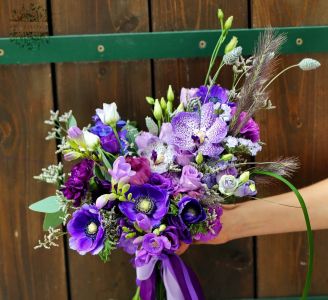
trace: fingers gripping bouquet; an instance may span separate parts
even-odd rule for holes
[[[277,177],[288,174],[296,168],[296,162],[292,159],[281,159],[275,162],[253,163],[251,158],[261,151],[263,144],[260,140],[260,128],[253,118],[254,113],[261,109],[273,108],[268,97],[267,88],[273,80],[270,71],[278,50],[284,38],[269,30],[261,37],[254,55],[246,59],[242,55],[242,48],[237,46],[237,40],[234,36],[225,48],[225,55],[211,78],[220,46],[224,43],[232,22],[232,16],[224,22],[223,12],[218,10],[222,33],[212,55],[208,72],[204,84],[198,88],[181,89],[179,106],[174,110],[174,94],[170,85],[166,97],[160,100],[147,97],[148,103],[152,106],[154,118],[146,117],[147,132],[139,132],[134,123],[121,119],[115,103],[103,104],[103,109],[97,109],[91,126],[79,129],[71,112],[60,116],[52,111],[51,118],[45,123],[54,126],[47,139],[59,138],[58,153],[62,153],[65,161],[77,161],[68,175],[64,174],[62,163],[51,166],[35,178],[58,185],[56,195],[32,204],[31,209],[46,213],[44,229],[50,231],[36,248],[56,245],[56,240],[65,233],[57,226],[66,225],[70,248],[82,255],[88,254],[98,255],[107,262],[113,249],[121,248],[133,256],[133,264],[136,269],[138,290],[134,299],[204,299],[203,294],[194,274],[175,253],[182,242],[189,244],[196,240],[207,241],[217,236],[222,228],[220,218],[222,214],[221,204],[234,202],[246,197],[253,198],[257,195],[257,180],[266,175]],[[233,85],[229,90],[215,83],[223,66],[231,66],[233,70]],[[307,70],[320,66],[317,61],[306,59],[294,66]]]

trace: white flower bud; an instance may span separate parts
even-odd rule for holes
[[[96,149],[100,143],[100,140],[98,136],[90,132],[86,129],[84,129],[83,132],[84,139],[87,150],[92,151]]]
[[[103,103],[103,109],[96,109],[96,112],[99,117],[103,123],[109,125],[113,127],[115,127],[117,122],[120,120],[120,117],[117,111],[117,106],[115,102],[114,102],[110,104]]]

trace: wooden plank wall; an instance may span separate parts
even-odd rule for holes
[[[60,243],[60,247],[49,251],[34,251],[33,247],[42,235],[42,216],[27,210],[27,205],[52,192],[48,187],[33,180],[32,176],[37,174],[41,168],[54,161],[52,153],[56,145],[43,141],[47,131],[41,120],[47,118],[49,110],[54,107],[62,111],[73,109],[81,126],[88,124],[95,108],[100,106],[102,102],[116,101],[123,117],[137,120],[143,127],[143,118],[151,113],[144,100],[145,95],[159,96],[165,95],[168,84],[172,84],[175,92],[182,88],[202,85],[209,59],[180,59],[130,62],[75,63],[9,66],[0,66],[0,161],[1,165],[0,180],[1,201],[0,234],[0,299],[71,299],[75,300],[100,299],[130,299],[135,289],[135,273],[129,262],[129,257],[123,253],[115,253],[110,264],[103,264],[97,257],[87,256],[81,257]],[[217,28],[216,11],[219,6],[229,15],[235,15],[234,27],[291,26],[327,24],[328,2],[324,0],[208,0],[47,0],[34,1],[49,9],[49,30],[55,35],[97,33],[161,31]],[[221,246],[194,246],[183,258],[198,273],[208,299],[223,299],[264,296],[299,295],[304,281],[306,266],[306,240],[304,234],[289,234],[255,239],[249,238],[231,242]],[[267,159],[282,155],[295,155],[301,158],[302,167],[295,180],[299,187],[326,177],[328,145],[325,135],[328,130],[326,114],[328,110],[326,81],[327,75],[327,54],[312,56],[320,60],[323,66],[318,72],[304,74],[296,69],[273,85],[272,101],[279,107],[274,111],[259,115],[258,120],[262,127],[262,139],[268,143],[260,159]],[[315,236],[316,242],[315,269],[312,294],[328,294],[328,258],[326,254],[328,232],[316,232]],[[21,9],[26,0],[1,0],[0,5],[0,36],[9,36],[10,30],[12,9]],[[282,58],[282,66],[298,61],[302,55],[289,55]],[[224,85],[229,86],[231,74],[226,74],[219,80]],[[105,45],[105,52],[110,50],[109,45]]]

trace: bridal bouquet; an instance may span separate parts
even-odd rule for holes
[[[165,98],[157,99],[146,97],[147,102],[152,106],[153,117],[146,117],[147,131],[138,131],[135,123],[121,119],[114,102],[97,109],[92,118],[92,124],[80,130],[71,112],[59,116],[58,112],[51,112],[51,118],[45,122],[53,127],[46,139],[58,139],[58,151],[66,161],[77,161],[68,174],[64,173],[62,163],[45,168],[37,179],[57,185],[57,194],[30,205],[30,209],[46,213],[44,227],[48,232],[36,248],[55,246],[61,235],[69,234],[69,247],[82,255],[88,254],[97,255],[104,261],[108,261],[113,250],[120,248],[133,256],[133,265],[136,269],[137,292],[133,299],[204,299],[203,294],[195,275],[175,253],[183,242],[189,244],[196,240],[206,241],[218,236],[223,225],[220,220],[223,211],[221,205],[247,198],[256,198],[258,183],[268,176],[280,179],[294,190],[301,203],[307,224],[311,251],[308,279],[302,296],[306,296],[310,282],[312,263],[312,237],[305,205],[297,190],[281,175],[289,175],[297,166],[295,159],[288,158],[270,162],[254,162],[254,158],[264,145],[260,138],[260,127],[253,118],[254,113],[262,109],[273,109],[267,88],[276,77],[270,75],[284,37],[269,29],[261,36],[253,56],[245,58],[235,36],[225,47],[223,59],[217,64],[218,53],[226,38],[232,23],[232,16],[225,20],[220,9],[218,14],[222,29],[221,34],[212,56],[204,84],[197,88],[181,88],[177,109],[174,104],[175,96],[170,85]],[[216,83],[222,68],[231,66],[233,71],[233,85],[229,90]],[[305,59],[293,66],[306,70],[317,68],[320,64],[311,59]]]

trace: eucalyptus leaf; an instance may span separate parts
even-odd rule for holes
[[[68,120],[68,127],[70,128],[74,126],[77,126],[77,122],[74,116],[72,115],[71,115]]]
[[[53,213],[49,213],[45,214],[45,216],[43,224],[43,230],[47,231],[49,228],[50,227],[55,228],[60,225],[61,225],[63,221],[62,217],[63,218],[65,214],[61,209],[60,211]]]
[[[139,133],[138,129],[134,126],[129,123],[123,128],[123,129],[127,130],[127,134],[126,137],[128,141],[130,144],[135,143],[135,139],[136,137]]]
[[[59,211],[60,209],[60,204],[57,196],[51,196],[34,203],[29,206],[29,210],[30,209],[34,211],[46,213],[54,213]]]

